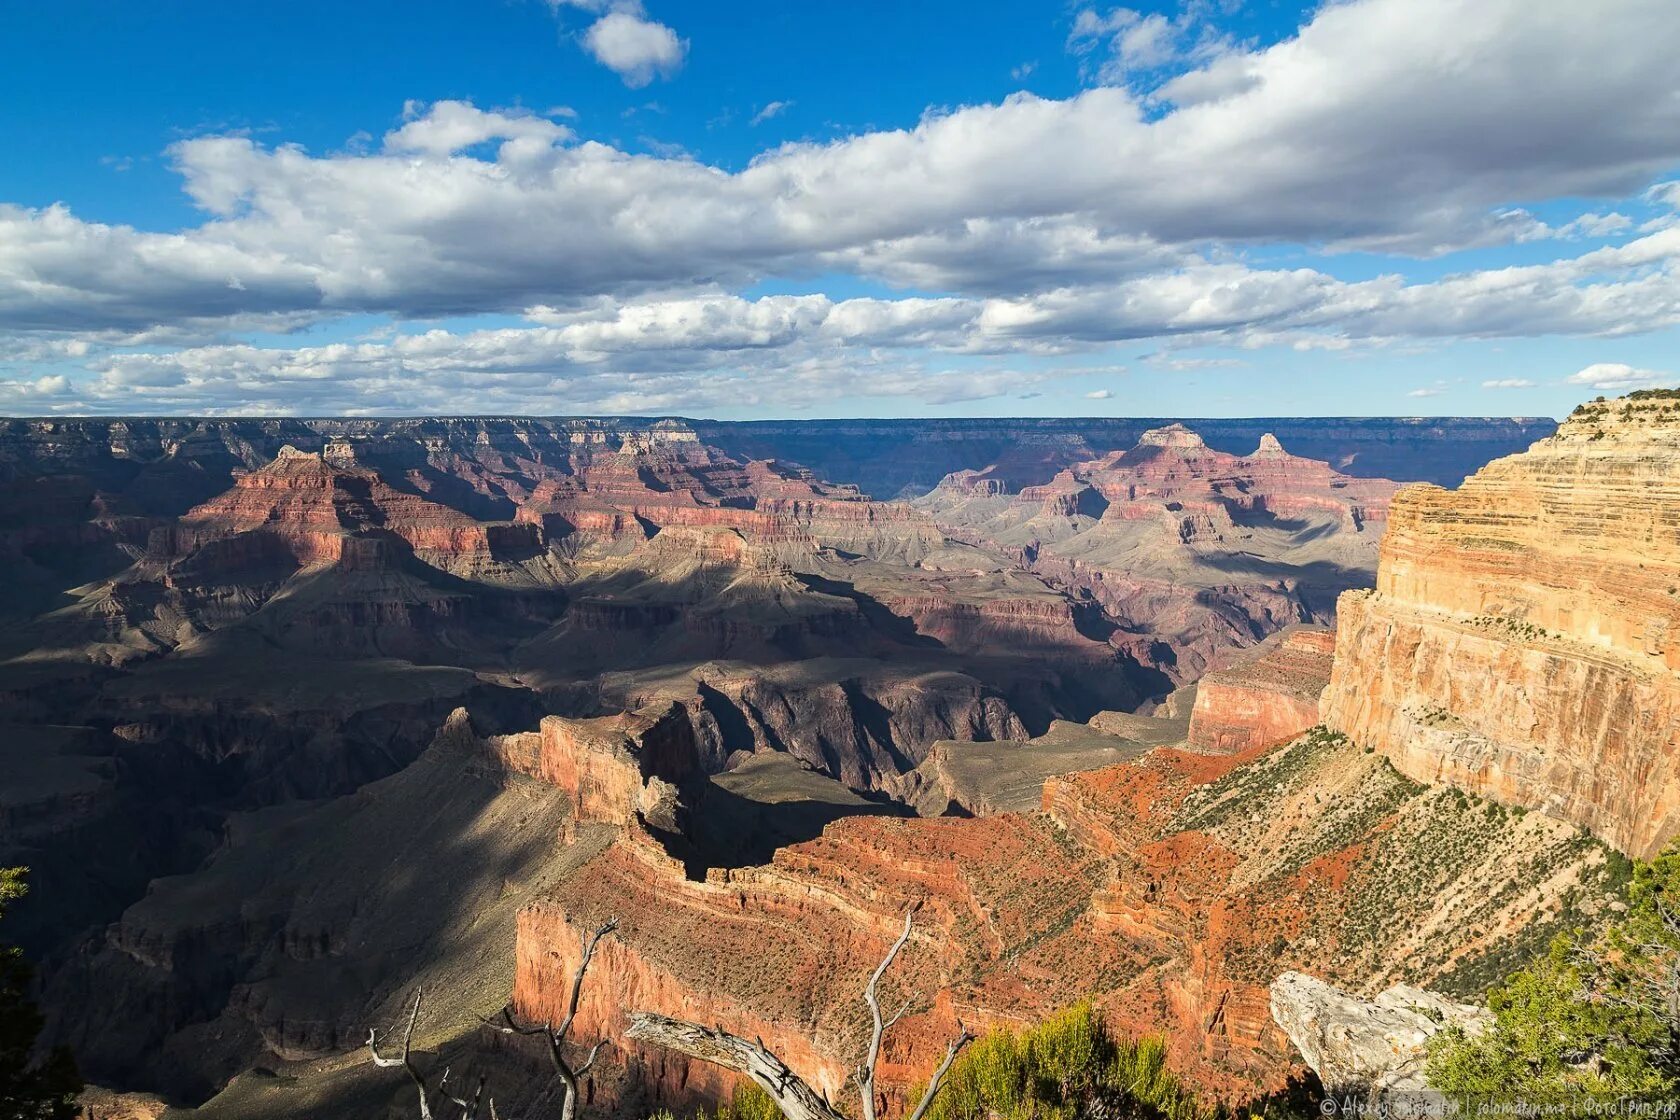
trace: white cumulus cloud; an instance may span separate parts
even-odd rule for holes
[[[1653,370],[1636,368],[1624,363],[1594,363],[1569,376],[1566,380],[1570,384],[1620,392],[1666,384],[1671,384],[1680,379],[1675,374]]]
[[[680,69],[688,51],[688,42],[682,39],[667,25],[645,17],[639,10],[620,9],[607,12],[584,32],[582,40],[585,47],[596,60],[618,74],[627,86],[634,88],[646,86],[656,78],[670,78]]]
[[[1024,95],[927,114],[912,126],[770,147],[736,171],[681,154],[629,153],[543,114],[450,101],[411,105],[386,135],[327,154],[239,135],[198,135],[171,146],[168,161],[203,218],[166,230],[95,221],[64,206],[0,205],[0,380],[33,385],[44,362],[91,364],[98,377],[71,376],[71,389],[112,407],[277,408],[302,400],[359,409],[432,399],[402,379],[431,376],[468,400],[604,402],[610,376],[636,377],[641,402],[710,400],[706,379],[759,377],[759,359],[815,370],[852,362],[880,385],[906,386],[883,362],[934,378],[928,353],[999,359],[1077,353],[1140,339],[1171,352],[1199,346],[1335,349],[1405,340],[1631,334],[1680,325],[1680,100],[1671,95],[1680,4],[1650,0],[1591,6],[1563,0],[1346,0],[1316,8],[1296,35],[1265,47],[1223,48],[1151,95],[1109,85],[1060,100]],[[486,314],[522,316],[508,331],[405,334],[344,355],[318,347],[228,347],[245,330],[283,331],[357,313],[405,321]],[[674,70],[687,47],[630,0],[560,0],[599,36],[605,62],[635,81]],[[1613,240],[1601,249],[1559,240],[1557,260],[1410,281],[1405,257],[1543,238]],[[837,274],[937,294],[935,299],[728,296],[770,279]],[[1091,55],[1142,65],[1163,49],[1146,16],[1091,9]],[[1353,281],[1312,265],[1321,248],[1389,253],[1387,272]],[[1570,199],[1581,216],[1554,229],[1519,207]],[[1174,49],[1198,58],[1199,30],[1175,38]],[[211,375],[217,360],[248,371],[247,379]]]

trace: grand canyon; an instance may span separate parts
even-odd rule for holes
[[[0,126],[0,1120],[1646,1120],[1680,1113],[1680,8],[1674,0],[918,0],[917,4],[574,0],[56,2],[5,6]]]
[[[1307,422],[1172,422],[1040,442],[1039,424],[962,443],[928,487],[877,501],[858,484],[896,478],[859,422],[856,478],[826,476],[794,459],[810,432],[659,420],[8,421],[1,431],[8,628],[0,675],[8,769],[0,864],[29,866],[36,891],[5,920],[40,968],[48,1040],[69,1046],[109,1115],[275,1116],[398,1107],[407,1092],[366,1059],[365,1040],[429,991],[423,1046],[495,1074],[505,1104],[536,1106],[542,1055],[484,1025],[502,1010],[533,1023],[564,1017],[585,935],[610,919],[575,1020],[579,1036],[619,1040],[588,1081],[590,1107],[632,1111],[728,1099],[734,1074],[630,1036],[631,1013],[659,1014],[760,1041],[830,1099],[842,1096],[865,1027],[856,997],[908,908],[918,916],[902,965],[916,994],[881,1061],[882,1100],[899,1101],[933,1069],[953,1029],[1021,1028],[1088,1000],[1120,1031],[1165,1037],[1171,1068],[1211,1101],[1254,1102],[1311,1076],[1270,992],[1287,971],[1357,994],[1409,983],[1467,1000],[1562,929],[1606,920],[1628,855],[1652,855],[1675,833],[1673,583],[1680,578],[1680,410],[1663,396],[1585,405],[1566,421],[1330,422],[1317,428],[1328,461],[1295,454],[1277,434]],[[1435,472],[1467,455],[1490,460],[1451,488]],[[1375,457],[1399,479],[1351,473]]]

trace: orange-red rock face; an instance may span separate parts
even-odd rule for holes
[[[590,975],[580,1037],[617,1034],[629,1012],[649,1009],[760,1038],[834,1097],[864,1040],[859,991],[908,906],[919,903],[913,947],[893,974],[893,990],[916,997],[913,1012],[890,1038],[885,1077],[896,1094],[927,1077],[956,1018],[971,1026],[1030,1022],[1089,998],[1125,1032],[1166,1034],[1174,1067],[1213,1095],[1234,1100],[1281,1086],[1290,1069],[1290,1045],[1269,1017],[1266,987],[1282,967],[1310,968],[1356,987],[1442,977],[1484,956],[1510,952],[1508,939],[1537,921],[1557,921],[1571,896],[1600,898],[1587,872],[1604,858],[1579,844],[1574,830],[1534,813],[1516,825],[1407,782],[1372,754],[1333,736],[1233,756],[1160,749],[1140,761],[1046,782],[1041,813],[912,820],[852,817],[829,826],[818,839],[782,848],[767,866],[709,872],[694,880],[646,833],[629,828],[521,915],[515,1004],[536,1019],[555,1013],[565,996],[582,931],[615,914],[625,923]],[[715,1071],[660,1053],[631,1052],[663,1103],[679,1106],[727,1091]]]
[[[459,511],[393,488],[373,472],[286,447],[270,465],[239,477],[232,490],[188,512],[164,538],[164,546],[179,556],[216,539],[255,533],[285,544],[300,565],[339,563],[354,533],[372,531],[388,532],[417,552],[445,563],[490,559],[494,540],[506,545],[535,544],[535,536],[524,526],[486,526]]]
[[[1289,630],[1264,645],[1259,656],[1208,674],[1199,681],[1188,732],[1190,746],[1211,752],[1232,754],[1286,742],[1318,723],[1320,695],[1330,678],[1335,637],[1332,630],[1301,628]]]
[[[1322,708],[1325,722],[1386,753],[1403,772],[1423,780],[1441,780],[1582,824],[1633,855],[1649,855],[1680,830],[1680,402],[1660,398],[1596,403],[1579,408],[1554,436],[1480,471],[1455,492],[1424,485],[1403,490],[1393,505],[1375,593],[1349,593],[1341,603],[1334,674]]]
[[[699,760],[688,716],[679,705],[593,719],[543,718],[538,731],[489,737],[485,747],[508,770],[534,777],[568,793],[575,822],[633,826],[644,820],[671,831],[680,825],[675,813],[676,787],[699,773]]]
[[[854,817],[830,828],[821,839],[781,850],[768,867],[712,872],[695,882],[647,838],[629,833],[574,875],[554,900],[522,914],[514,1004],[538,1019],[554,1011],[576,957],[579,930],[611,913],[624,920],[616,945],[593,970],[579,1026],[584,1035],[621,1034],[626,1012],[647,1009],[688,1017],[762,1040],[837,1100],[863,1037],[862,984],[902,925],[904,908],[921,900],[916,937],[892,973],[892,989],[918,1002],[891,1040],[882,1074],[900,1091],[922,1076],[958,1019],[978,1028],[999,1020],[999,1008],[1019,1002],[1021,1019],[1031,1015],[1025,994],[1043,985],[1069,992],[1091,980],[1092,959],[1074,960],[1028,945],[1033,934],[1057,920],[1077,922],[1090,886],[1085,860],[1054,845],[1047,822],[1000,817],[974,820],[887,822]],[[1011,948],[1019,952],[1010,975],[997,980],[1013,993],[1006,1001],[979,1000],[966,988],[940,996],[954,975]],[[715,1072],[656,1053],[637,1056],[654,1062],[662,1089],[688,1097],[722,1088]]]
[[[1209,532],[1231,527],[1233,515],[1264,513],[1281,518],[1299,517],[1312,510],[1346,519],[1355,529],[1372,520],[1381,521],[1395,486],[1385,480],[1354,478],[1337,473],[1325,462],[1300,458],[1287,453],[1274,437],[1264,436],[1255,453],[1243,457],[1209,449],[1201,438],[1178,424],[1146,433],[1134,449],[1073,467],[1068,475],[1093,487],[1110,506],[1102,515],[1119,519],[1156,516],[1163,507],[1173,513],[1184,511],[1206,518]]]

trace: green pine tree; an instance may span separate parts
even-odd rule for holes
[[[1561,936],[1546,955],[1510,976],[1488,995],[1494,1025],[1476,1038],[1456,1029],[1436,1036],[1428,1067],[1429,1083],[1464,1102],[1519,1101],[1548,1107],[1548,1115],[1562,1117],[1600,1115],[1605,1101],[1623,1098],[1668,1102],[1680,1096],[1680,851],[1672,850],[1636,867],[1625,914],[1598,937]]]
[[[33,972],[18,949],[0,945],[0,1120],[69,1120],[76,1115],[75,1099],[82,1086],[69,1053],[58,1048],[37,1060],[35,1047],[44,1021],[40,1011],[29,995]],[[24,868],[0,869],[0,915],[27,891]]]

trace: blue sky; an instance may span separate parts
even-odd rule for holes
[[[63,2],[9,10],[0,83],[0,377],[0,413],[628,412],[723,416],[1180,414],[1553,414],[1595,394],[1675,382],[1680,318],[1680,115],[1671,78],[1680,7],[1662,0],[1618,0],[1594,10],[1556,0],[1354,0],[1322,6],[1210,0],[1145,5],[684,3],[674,0],[480,0],[476,2],[250,5]]]

